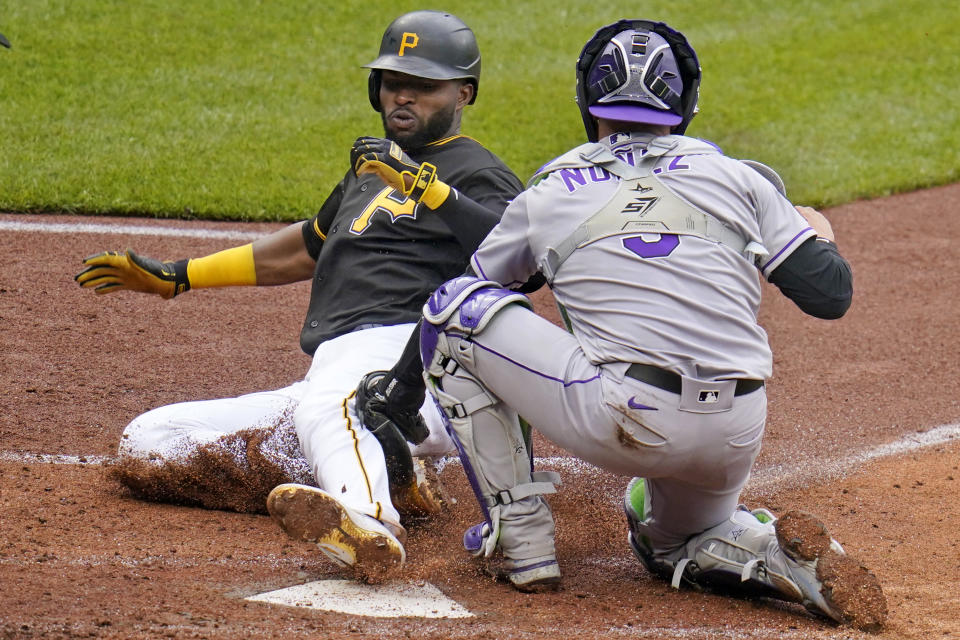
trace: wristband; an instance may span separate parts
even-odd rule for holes
[[[233,286],[255,286],[257,282],[252,243],[225,250],[200,258],[188,260],[187,269],[187,275],[190,287],[195,288],[203,288]]]

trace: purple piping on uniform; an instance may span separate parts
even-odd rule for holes
[[[476,270],[479,272],[479,276],[485,280],[489,280],[484,271],[477,260],[475,254],[471,261]]]
[[[807,227],[795,236],[776,254],[766,263],[761,267],[761,271],[765,271],[767,267],[772,263],[782,254],[800,237],[808,232],[808,231],[813,230],[812,227]]]
[[[581,380],[565,381],[559,378],[554,377],[535,370],[522,364],[475,341],[471,340],[466,336],[457,332],[449,332],[448,335],[455,336],[461,339],[468,340],[478,347],[515,365],[520,368],[544,378],[550,380],[561,383],[565,387],[575,384],[582,384],[591,382],[600,378],[599,374],[587,379]]]
[[[493,527],[491,518],[485,502],[483,493],[480,489],[478,480],[469,458],[464,449],[454,429],[453,429],[448,416],[436,397],[431,396],[440,414],[446,430],[452,441],[455,445],[459,453],[462,467],[474,492],[483,513],[486,522]]]
[[[488,276],[482,268],[474,255],[471,261],[471,265],[478,274],[480,278],[493,281],[497,281],[497,280]],[[501,286],[509,289],[516,285],[524,284],[523,282],[514,280],[514,281],[507,283],[500,283]]]
[[[722,154],[722,150],[718,145],[713,142],[709,140],[698,138],[698,140],[702,141],[716,149],[716,150]]]
[[[511,569],[511,573],[518,573],[528,571],[539,568],[558,564],[556,560],[550,560],[520,567],[515,567]]]

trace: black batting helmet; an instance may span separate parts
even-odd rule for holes
[[[475,101],[478,89],[481,64],[479,49],[473,31],[456,16],[445,12],[424,10],[404,14],[390,24],[383,35],[378,58],[363,67],[371,69],[368,86],[371,105],[377,111],[381,110],[379,94],[382,70],[390,70],[424,78],[442,80],[467,79],[475,86],[470,105]]]
[[[668,125],[673,133],[683,134],[696,112],[701,72],[696,54],[683,35],[664,23],[644,20],[623,20],[600,29],[585,45],[577,62],[577,100],[589,141],[597,141],[598,131],[594,117],[618,121]]]

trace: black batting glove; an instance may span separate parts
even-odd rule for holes
[[[421,387],[411,387],[394,378],[386,371],[374,371],[366,375],[361,381],[356,392],[355,404],[357,416],[367,429],[376,434],[395,428],[409,442],[416,445],[422,443],[429,435],[429,430],[419,412],[425,397],[425,389]]]

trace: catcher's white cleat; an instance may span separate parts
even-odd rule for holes
[[[809,610],[864,631],[876,632],[882,628],[887,615],[887,606],[879,581],[865,566],[845,553],[839,543],[832,539],[823,523],[811,514],[794,510],[784,514],[774,522],[777,540],[785,556],[785,563],[791,577],[802,593],[802,603]]]
[[[504,566],[506,577],[515,588],[522,592],[532,593],[558,590],[561,580],[561,573],[555,555],[548,555],[536,558],[521,560],[505,559]]]
[[[315,543],[324,554],[341,567],[352,569],[357,577],[372,582],[382,580],[402,566],[405,560],[405,551],[399,538],[406,533],[400,525],[394,525],[397,536],[381,521],[343,505],[331,495],[318,488],[299,484],[280,484],[272,490],[267,499],[267,508],[272,518],[293,539]]]
[[[561,582],[561,572],[555,554],[551,554],[519,560],[505,557],[500,553],[494,558],[484,560],[483,571],[499,580],[508,582],[521,592],[532,593],[558,590]],[[464,549],[477,558],[483,558],[485,541],[490,534],[490,526],[486,523],[480,523],[471,527],[464,533],[463,540]]]

